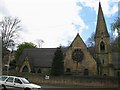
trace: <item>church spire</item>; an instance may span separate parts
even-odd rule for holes
[[[100,1],[99,4],[99,8],[98,12],[97,23],[95,37],[107,36],[108,38],[109,36],[106,24],[104,16],[101,5]]]
[[[114,72],[113,74],[113,67],[110,66],[113,64],[112,61],[112,54],[110,44],[110,39],[107,28],[105,20],[101,6],[100,2],[99,1],[99,6],[97,19],[97,23],[95,37],[95,57],[97,62],[97,66],[98,74],[100,75],[104,75],[113,76]]]

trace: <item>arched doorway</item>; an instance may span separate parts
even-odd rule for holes
[[[22,72],[29,72],[29,70],[27,66],[25,65],[23,68]]]

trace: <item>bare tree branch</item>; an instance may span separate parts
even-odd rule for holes
[[[111,30],[113,31],[117,30],[118,35],[120,35],[120,17],[116,18],[115,20],[111,25]]]
[[[9,46],[9,42],[10,44],[12,40],[13,42],[16,37],[17,36],[19,36],[17,34],[19,29],[20,31],[21,27],[19,24],[21,21],[17,18],[8,17],[4,17],[4,18],[0,23],[0,29],[2,37],[3,45],[3,47],[8,48]]]
[[[45,42],[41,39],[38,39],[37,42],[39,48],[42,48],[42,44]]]
[[[89,38],[87,40],[87,46],[90,47],[95,45],[95,43],[94,39],[95,33],[93,32]]]

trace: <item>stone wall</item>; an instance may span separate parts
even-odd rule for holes
[[[38,74],[32,73],[16,73],[13,72],[9,73],[9,75],[13,75],[20,76],[27,78],[30,82],[32,82],[36,84],[43,85],[51,85],[60,86],[75,87],[88,87],[103,88],[118,88],[120,85],[118,81],[120,78],[114,77],[103,77],[93,76],[95,77],[91,76],[82,76],[72,75],[56,76],[57,77],[53,76],[49,76],[49,79],[45,79],[45,75]]]

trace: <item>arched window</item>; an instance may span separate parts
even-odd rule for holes
[[[103,51],[105,50],[105,45],[103,41],[100,43],[100,50]]]
[[[28,67],[25,65],[23,68],[22,72],[29,72]]]
[[[103,65],[104,63],[104,58],[102,61]]]
[[[87,76],[89,75],[89,73],[88,69],[84,69],[84,75]]]
[[[67,67],[66,72],[71,72],[70,68],[68,68]]]

